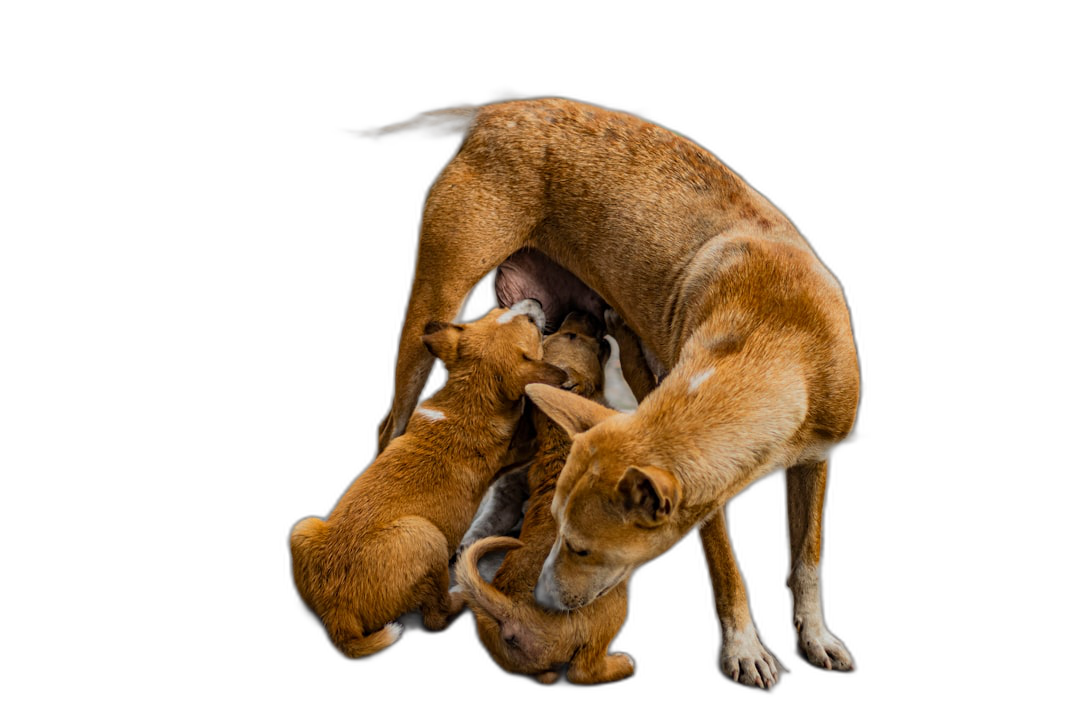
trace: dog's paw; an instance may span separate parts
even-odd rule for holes
[[[842,641],[837,638],[822,626],[812,627],[797,622],[800,650],[811,664],[828,670],[849,671],[854,669],[855,665],[850,653]]]
[[[748,630],[735,633],[724,640],[721,652],[720,668],[723,674],[744,685],[753,686],[768,690],[779,681],[782,666],[760,641],[755,630],[751,626]]]

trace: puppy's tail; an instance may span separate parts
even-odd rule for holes
[[[366,137],[379,137],[383,135],[409,130],[424,129],[438,130],[445,134],[451,134],[462,133],[469,129],[480,107],[463,105],[423,112],[412,119],[377,128],[361,131],[356,134]]]
[[[511,600],[482,577],[478,568],[478,561],[486,554],[501,550],[509,550],[523,547],[523,543],[518,539],[507,537],[489,537],[480,540],[467,548],[458,562],[456,579],[461,588],[470,607],[477,608],[496,618],[507,618],[511,613],[514,606]]]
[[[403,630],[403,626],[396,622],[389,623],[382,628],[370,634],[365,634],[358,618],[353,614],[342,608],[334,608],[323,617],[330,639],[343,654],[350,658],[357,658],[373,654],[389,646],[398,640]]]

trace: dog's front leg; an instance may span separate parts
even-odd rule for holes
[[[799,638],[799,647],[812,664],[826,669],[841,670],[854,670],[854,662],[844,643],[829,632],[824,621],[819,580],[819,567],[822,532],[822,518],[827,475],[827,461],[821,461],[788,468],[786,475],[791,556],[791,573],[787,582],[793,594],[794,608],[794,622]]]
[[[781,665],[761,642],[752,619],[743,580],[737,566],[726,529],[725,508],[720,508],[699,530],[713,585],[716,609],[721,624],[722,642],[720,665],[723,673],[740,683],[767,689],[779,681]]]
[[[489,272],[524,244],[536,221],[534,208],[507,200],[502,183],[506,181],[497,174],[480,172],[458,156],[447,166],[431,188],[425,207],[412,290],[400,339],[395,376],[395,393],[391,409],[379,428],[379,452],[403,432],[431,370],[433,360],[420,339],[428,322],[453,322],[473,287]]]

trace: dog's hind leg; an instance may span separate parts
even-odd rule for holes
[[[818,461],[788,468],[786,473],[788,512],[791,549],[791,573],[787,582],[793,594],[794,608],[794,622],[798,636],[800,649],[812,664],[826,669],[849,670],[854,668],[852,657],[843,643],[828,631],[825,625],[821,600],[819,572],[822,532],[822,518],[827,477],[827,461]]]
[[[699,530],[713,585],[716,608],[722,629],[721,669],[724,674],[743,684],[769,688],[779,680],[781,666],[761,642],[751,615],[744,584],[734,556],[726,529],[725,508],[720,508]]]
[[[524,209],[502,197],[496,184],[474,171],[458,157],[448,165],[432,187],[426,203],[421,229],[416,267],[411,294],[400,338],[395,376],[395,393],[391,408],[379,428],[379,452],[403,432],[433,365],[433,359],[421,341],[425,326],[433,322],[452,322],[458,314],[469,292],[487,273],[524,244],[536,222]]]

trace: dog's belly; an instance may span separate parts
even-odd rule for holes
[[[572,273],[556,263],[539,251],[524,249],[511,256],[498,267],[495,280],[495,291],[500,306],[509,307],[521,300],[531,298],[538,300],[542,305],[547,322],[547,331],[550,332],[559,327],[568,314],[575,311],[586,312],[602,320],[604,310],[608,305],[600,296]]]
[[[543,307],[547,323],[546,333],[559,327],[568,314],[575,311],[586,312],[601,320],[604,316],[604,310],[611,305],[575,275],[537,250],[523,249],[510,257],[498,267],[495,279],[495,291],[500,306],[509,307],[523,299],[532,298],[538,300]],[[658,378],[666,375],[667,369],[657,355],[643,342],[645,359],[651,370]]]

